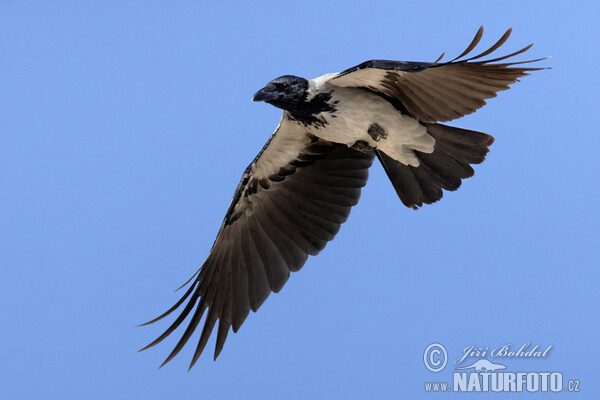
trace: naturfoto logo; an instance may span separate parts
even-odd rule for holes
[[[463,348],[461,356],[453,362],[455,366],[452,375],[452,382],[425,382],[425,392],[562,392],[579,392],[580,381],[576,379],[564,380],[562,372],[554,371],[541,371],[537,368],[531,367],[530,371],[517,371],[513,372],[504,364],[512,359],[530,359],[534,361],[547,358],[553,346],[540,347],[539,345],[532,346],[529,341],[518,347],[508,344],[491,348],[487,347],[468,346]],[[423,360],[427,369],[432,372],[437,373],[445,369],[449,358],[449,353],[441,343],[432,343],[425,349]],[[492,361],[488,358],[502,358],[502,363]],[[474,361],[470,358],[479,358]]]

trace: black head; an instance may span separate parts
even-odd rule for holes
[[[290,75],[286,75],[275,79],[268,83],[265,87],[254,94],[252,101],[264,101],[282,109],[293,111],[299,107],[305,102],[307,97],[308,81],[300,77]]]

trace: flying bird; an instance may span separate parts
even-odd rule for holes
[[[152,347],[166,338],[191,314],[191,319],[180,340],[161,366],[177,355],[193,334],[206,312],[206,317],[190,366],[196,364],[218,320],[214,360],[220,354],[230,329],[237,332],[251,310],[256,312],[271,292],[279,293],[291,274],[304,265],[309,255],[317,255],[337,233],[359,200],[361,189],[367,182],[368,170],[376,157],[381,163],[402,203],[414,209],[440,200],[444,190],[455,191],[464,179],[474,175],[472,164],[482,163],[494,138],[487,134],[440,124],[475,112],[499,91],[504,90],[531,71],[543,69],[522,66],[542,59],[517,62],[504,61],[528,50],[533,44],[511,54],[481,61],[505,43],[511,33],[512,27],[490,48],[473,57],[465,58],[478,45],[483,33],[482,26],[465,51],[449,62],[440,62],[444,54],[434,62],[417,62],[370,60],[338,73],[329,73],[311,80],[289,75],[278,77],[254,94],[252,101],[266,102],[283,110],[278,127],[244,172],[207,259],[186,285],[192,283],[179,301],[162,315],[142,325],[154,323],[183,306],[183,310],[163,334],[142,350]]]

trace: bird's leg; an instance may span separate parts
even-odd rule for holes
[[[358,140],[350,147],[354,150],[361,151],[359,152],[367,153],[375,149],[366,142],[361,140]]]

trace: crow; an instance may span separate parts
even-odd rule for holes
[[[189,368],[196,364],[218,320],[214,360],[220,354],[229,331],[237,332],[251,310],[256,312],[271,292],[279,293],[291,274],[304,265],[309,255],[317,255],[335,236],[359,200],[361,189],[367,182],[369,168],[376,157],[382,165],[402,203],[414,209],[440,200],[444,190],[455,191],[464,179],[474,175],[472,164],[482,163],[494,138],[487,134],[440,124],[475,112],[499,91],[505,90],[528,72],[542,69],[522,65],[543,59],[515,62],[500,62],[527,51],[533,44],[506,56],[478,61],[501,47],[511,34],[512,27],[489,49],[473,57],[465,58],[478,44],[483,34],[482,26],[465,51],[449,62],[440,62],[444,54],[434,62],[412,62],[381,60],[370,60],[338,73],[329,73],[311,80],[289,75],[278,77],[254,94],[252,101],[266,102],[283,110],[278,127],[244,172],[207,259],[196,273],[182,287],[192,282],[182,298],[165,313],[143,325],[155,323],[184,305],[181,313],[162,335],[140,351],[156,345],[172,333],[191,313],[192,317],[180,340],[161,367],[177,355],[188,341],[206,312],[206,318]]]

